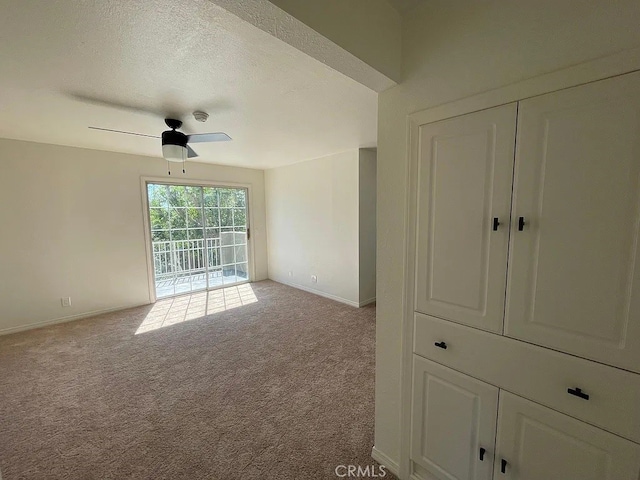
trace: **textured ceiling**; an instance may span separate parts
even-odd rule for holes
[[[91,126],[159,135],[164,128],[163,115],[179,115],[185,122],[185,133],[224,131],[234,138],[233,142],[193,145],[201,156],[200,161],[258,168],[269,168],[359,147],[376,146],[376,93],[206,0],[124,2],[119,0],[85,1],[81,0],[45,1],[0,0],[0,137],[4,137],[161,157],[160,140],[89,130]],[[211,115],[207,123],[197,123],[189,113],[196,109],[203,109]],[[112,108],[105,103],[113,103],[132,108]]]

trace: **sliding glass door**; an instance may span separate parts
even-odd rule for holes
[[[242,188],[218,187],[148,183],[147,190],[156,294],[158,298],[239,283],[248,281],[248,233],[247,190]]]

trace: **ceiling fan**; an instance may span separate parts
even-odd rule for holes
[[[183,121],[171,118],[166,118],[165,123],[171,130],[163,131],[161,137],[152,135],[102,128],[101,127],[89,126],[90,129],[124,134],[156,138],[161,138],[163,157],[170,162],[185,162],[187,158],[194,158],[199,155],[191,148],[190,144],[197,143],[229,141],[233,139],[224,132],[195,134],[187,135],[177,130],[182,127]],[[194,112],[194,117],[199,121],[204,122],[209,117],[205,112]],[[185,171],[183,164],[183,174]]]

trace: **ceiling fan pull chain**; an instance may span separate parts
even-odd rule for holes
[[[171,162],[167,161],[168,175],[170,176],[171,174],[170,167],[170,163]]]

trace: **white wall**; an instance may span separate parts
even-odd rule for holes
[[[403,23],[403,83],[380,94],[378,125],[378,256],[376,383],[376,415],[375,448],[397,462],[400,454],[401,326],[403,315],[405,205],[407,190],[407,114],[421,110],[640,45],[640,3],[636,0],[621,0],[614,2],[598,0],[538,0],[460,1],[439,0],[428,1],[407,15]]]
[[[143,222],[141,176],[166,177],[166,162],[161,159],[83,149],[9,140],[0,140],[0,303],[0,333],[76,315],[148,303],[149,291]],[[267,278],[267,266],[263,171],[192,163],[188,163],[186,176],[177,167],[172,179],[179,182],[181,178],[251,184],[252,237],[255,249],[256,280]],[[61,308],[60,297],[72,296],[72,307]]]
[[[288,166],[267,170],[265,176],[269,266],[269,278],[280,282],[316,291],[343,301],[357,304],[359,300],[358,235],[358,172],[359,160],[358,149]],[[311,275],[317,275],[317,284],[311,283]]]
[[[359,178],[358,183],[359,193],[359,295],[361,304],[375,299],[376,293],[376,171],[377,155],[375,149],[359,149]]]

